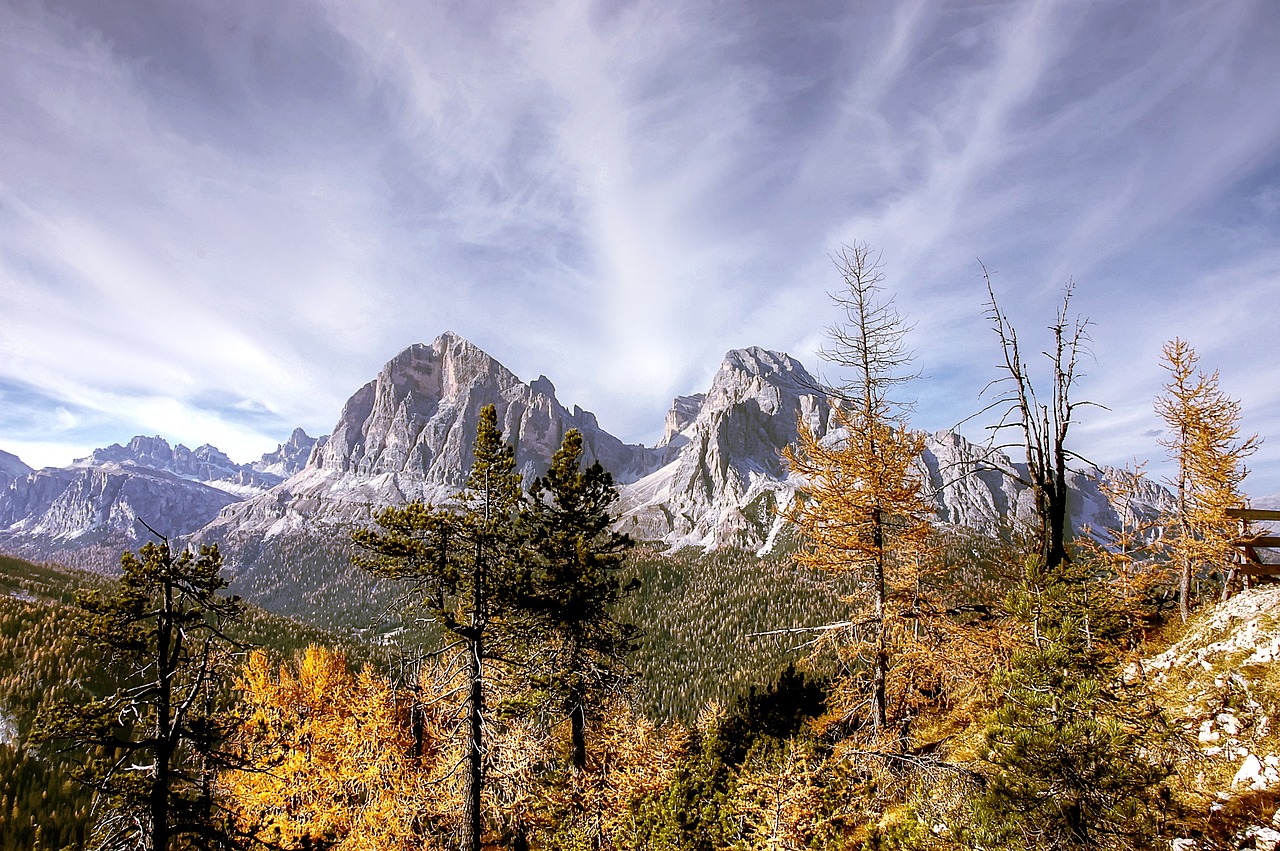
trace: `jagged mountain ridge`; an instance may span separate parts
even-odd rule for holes
[[[230,556],[251,563],[263,540],[278,536],[326,535],[343,539],[350,524],[367,522],[377,508],[410,500],[445,501],[462,486],[471,464],[470,446],[481,406],[493,403],[525,479],[543,473],[567,429],[583,432],[588,462],[599,459],[621,485],[621,526],[638,537],[677,546],[768,548],[780,528],[777,510],[792,498],[796,487],[779,452],[796,440],[799,419],[830,440],[829,404],[812,376],[791,356],[757,347],[729,351],[706,393],[675,398],[663,438],[655,447],[626,444],[602,429],[593,413],[562,405],[545,375],[527,384],[467,340],[447,332],[430,344],[411,345],[387,362],[378,375],[348,398],[328,438],[312,439],[300,430],[253,465],[238,465],[211,445],[192,450],[146,436],[102,449],[64,469],[28,472],[0,485],[0,543],[41,544],[44,551],[110,539],[130,545],[141,537],[138,516],[176,535],[225,544]],[[948,431],[928,436],[920,471],[932,490],[940,521],[992,532],[1030,511],[1029,494],[1002,470],[1015,469],[1010,460]],[[1114,509],[1098,489],[1099,474],[1073,476],[1073,524],[1098,527],[1118,524]],[[1154,511],[1160,495],[1154,491],[1145,510]]]
[[[271,456],[281,455],[278,463],[273,456],[269,463],[268,456],[252,464],[237,464],[220,450],[207,443],[193,450],[180,443],[172,446],[161,436],[140,436],[133,438],[127,445],[115,444],[95,450],[90,455],[74,461],[72,467],[99,467],[110,464],[172,473],[180,478],[209,485],[231,493],[244,495],[263,491],[282,481],[287,476],[270,471],[269,466],[274,465],[284,468],[289,465],[284,456],[289,450],[284,443]],[[315,441],[299,429],[290,440],[296,441],[291,451],[308,453]]]
[[[366,522],[379,507],[415,499],[431,502],[444,502],[462,487],[472,463],[471,447],[482,406],[494,403],[505,439],[513,445],[517,466],[527,481],[545,472],[566,431],[576,429],[583,433],[586,462],[598,460],[621,481],[633,480],[657,467],[663,456],[662,450],[624,443],[600,427],[594,414],[576,406],[571,411],[557,400],[553,383],[543,375],[527,384],[473,344],[452,333],[444,333],[430,345],[414,344],[392,358],[375,378],[348,398],[328,439],[314,451],[304,468],[269,491],[226,509],[201,535],[202,540],[226,541],[283,534],[309,526]]]
[[[189,536],[209,523],[225,507],[279,483],[285,477],[275,470],[298,470],[317,441],[298,428],[288,442],[252,464],[238,464],[208,443],[193,451],[182,444],[172,446],[160,436],[136,436],[125,445],[115,444],[95,451],[64,468],[33,469],[9,455],[18,464],[4,463],[5,471],[12,469],[16,475],[0,478],[0,543],[23,554],[54,555],[61,551],[95,547],[115,548],[132,547],[149,537],[148,526],[173,537]]]
[[[800,419],[823,440],[838,440],[841,434],[832,428],[829,400],[806,369],[791,356],[754,347],[728,353],[705,396],[678,398],[667,418],[668,429],[662,443],[679,449],[674,458],[652,474],[622,489],[622,526],[639,538],[662,540],[670,546],[770,548],[782,526],[778,510],[791,502],[798,485],[782,459],[781,448],[796,443]],[[972,443],[951,430],[925,436],[925,449],[918,466],[941,522],[963,526],[994,535],[1015,521],[1029,521],[1034,509],[1031,494],[1008,473],[1020,468],[1002,453]],[[1069,473],[1071,521],[1076,530],[1118,527],[1121,518],[1098,486],[1110,479],[1114,471],[1096,470]],[[1167,505],[1168,494],[1153,483],[1137,496],[1130,509],[1145,519],[1153,519]]]

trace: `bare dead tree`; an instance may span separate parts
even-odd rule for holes
[[[1078,316],[1070,318],[1070,306],[1075,284],[1068,281],[1055,320],[1049,327],[1053,340],[1050,349],[1041,353],[1051,361],[1051,385],[1049,401],[1041,403],[1020,348],[1016,330],[1006,314],[999,307],[988,271],[982,266],[988,293],[988,316],[999,339],[1003,356],[1002,377],[991,382],[984,391],[999,388],[998,396],[985,410],[1001,410],[999,419],[992,429],[992,448],[1004,450],[1018,446],[1015,442],[999,443],[999,438],[1010,429],[1020,432],[1026,460],[1026,472],[1013,467],[1001,471],[1032,491],[1037,524],[1033,531],[1041,564],[1049,571],[1070,560],[1066,549],[1068,514],[1067,474],[1071,460],[1085,460],[1067,447],[1068,433],[1078,407],[1097,404],[1086,401],[1073,401],[1071,397],[1079,376],[1080,357],[1089,354],[1089,320]]]

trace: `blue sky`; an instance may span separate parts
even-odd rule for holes
[[[672,396],[704,390],[727,349],[753,344],[788,351],[814,369],[824,327],[837,318],[825,295],[839,283],[829,256],[844,243],[863,240],[882,252],[887,282],[916,327],[918,426],[944,429],[979,409],[1000,354],[984,313],[980,257],[1029,349],[1040,346],[1067,279],[1077,282],[1075,308],[1093,320],[1093,355],[1078,393],[1107,407],[1084,412],[1074,446],[1099,463],[1162,457],[1151,401],[1161,388],[1160,344],[1177,335],[1189,340],[1243,407],[1245,429],[1264,436],[1248,485],[1254,494],[1280,493],[1280,358],[1274,341],[1280,286],[1280,4],[1273,2],[829,2],[439,3],[429,0],[3,1],[0,16],[0,446],[34,465],[57,464],[141,432],[218,446],[240,461],[272,449],[296,425],[326,433],[346,398],[404,346],[455,330],[526,379],[550,375],[563,402],[596,411],[603,426],[629,441],[655,441]],[[981,419],[963,429],[981,439]]]

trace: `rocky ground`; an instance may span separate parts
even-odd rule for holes
[[[1185,733],[1188,744],[1183,773],[1191,806],[1203,806],[1207,829],[1204,837],[1178,839],[1173,846],[1180,851],[1218,847],[1280,849],[1280,681],[1280,585],[1269,585],[1243,592],[1192,617],[1182,635],[1164,651],[1129,668],[1129,677],[1146,676],[1155,696]]]

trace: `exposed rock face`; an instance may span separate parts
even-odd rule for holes
[[[16,478],[28,475],[35,471],[16,456],[7,452],[0,450],[0,489]]]
[[[765,548],[782,528],[777,511],[793,499],[797,486],[781,455],[783,448],[796,442],[801,418],[824,440],[841,439],[831,426],[829,402],[802,365],[787,355],[755,347],[729,352],[706,393],[676,398],[667,417],[664,437],[655,448],[625,444],[602,429],[591,412],[563,407],[545,375],[526,384],[478,348],[448,332],[429,345],[412,345],[391,359],[375,378],[348,398],[329,437],[313,439],[300,429],[254,464],[237,464],[210,445],[191,450],[158,437],[141,437],[97,451],[66,469],[34,472],[11,456],[0,455],[0,504],[0,540],[72,548],[103,539],[137,540],[139,517],[166,533],[230,544],[229,560],[252,561],[256,547],[268,538],[346,541],[345,526],[367,522],[379,508],[416,499],[439,503],[451,497],[465,484],[480,408],[492,403],[526,481],[544,472],[569,428],[583,432],[587,463],[599,460],[622,486],[620,525],[637,537],[679,546]],[[919,471],[932,496],[940,521],[993,533],[1032,515],[1031,495],[1015,480],[1019,468],[1002,454],[972,444],[955,433],[928,435]],[[1072,476],[1071,512],[1075,528],[1116,526],[1121,520],[1097,484],[1109,471]],[[1147,519],[1167,505],[1167,493],[1152,484],[1130,508]]]
[[[687,442],[687,437],[682,436],[682,432],[692,424],[699,414],[706,399],[706,394],[697,394],[690,396],[678,396],[674,399],[672,407],[666,417],[664,437],[658,443],[658,447],[673,446],[680,446]]]
[[[217,448],[207,444],[192,450],[181,444],[171,447],[163,437],[135,436],[125,447],[118,444],[96,450],[88,456],[75,461],[73,467],[100,467],[111,464],[126,468],[139,468],[167,472],[188,480],[205,483],[241,495],[251,492],[259,492],[279,483],[284,477],[257,469],[255,465],[237,464]]]
[[[24,551],[52,553],[62,548],[105,544],[131,547],[150,536],[141,520],[162,533],[176,537],[190,534],[212,520],[223,507],[237,500],[237,496],[207,485],[183,479],[167,472],[108,463],[93,467],[47,468],[12,480],[0,500],[0,540],[21,544]]]
[[[97,450],[66,468],[34,471],[24,465],[15,469],[18,475],[0,479],[0,540],[25,553],[44,556],[87,547],[132,548],[149,538],[144,522],[161,533],[175,538],[189,535],[211,522],[222,508],[279,483],[284,477],[271,471],[272,456],[264,456],[263,469],[237,463],[208,443],[192,451],[180,443],[173,447],[161,437],[136,436],[126,445],[115,444]],[[275,453],[281,466],[289,463],[294,454],[309,452],[314,441],[299,430]]]
[[[828,400],[801,364],[784,354],[753,348],[729,352],[706,395],[677,398],[667,419],[668,463],[652,474],[623,488],[622,526],[636,536],[680,546],[769,548],[782,526],[777,510],[791,503],[798,485],[782,459],[782,449],[797,442],[799,417],[824,441],[839,440],[840,433],[831,429]],[[961,525],[989,534],[1033,518],[1033,495],[1015,479],[1021,469],[1002,453],[971,443],[957,433],[946,431],[927,436],[918,471],[932,497],[940,522]],[[1111,528],[1120,525],[1120,516],[1099,488],[1115,471],[1095,470],[1069,474],[1071,520],[1074,530]],[[1141,520],[1150,520],[1169,507],[1167,491],[1146,482],[1129,509]]]
[[[295,428],[286,442],[279,445],[275,451],[264,454],[260,460],[251,465],[256,472],[274,476],[282,480],[300,471],[305,465],[318,440],[310,436],[301,428]]]
[[[203,536],[213,540],[284,533],[306,524],[363,521],[381,507],[413,500],[444,501],[463,486],[473,460],[471,449],[482,406],[494,403],[504,438],[514,446],[518,468],[527,481],[546,470],[566,431],[576,428],[583,434],[587,464],[597,459],[621,481],[632,481],[656,467],[662,455],[658,450],[625,444],[600,428],[594,415],[576,407],[570,412],[556,399],[554,386],[544,375],[527,385],[485,353],[456,334],[445,333],[429,345],[412,345],[389,361],[375,378],[348,399],[328,440],[316,446],[303,469],[270,491],[226,510]]]
[[[829,409],[811,376],[798,361],[784,354],[753,347],[729,352],[704,397],[677,398],[668,419],[667,445],[679,451],[664,467],[623,489],[623,527],[638,537],[663,540],[675,546],[693,545],[711,547],[727,545],[759,547],[768,539],[780,501],[789,500],[793,491],[780,449],[795,442],[801,416],[819,435],[826,434]],[[684,427],[671,433],[684,420]]]

